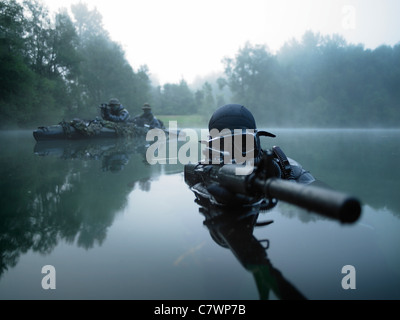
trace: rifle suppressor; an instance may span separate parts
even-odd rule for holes
[[[208,183],[214,182],[219,184],[232,192],[251,196],[258,195],[262,195],[269,199],[274,198],[320,214],[321,215],[340,221],[342,223],[352,223],[358,220],[361,214],[361,205],[358,199],[338,191],[326,188],[302,184],[292,181],[275,178],[261,179],[253,174],[245,176],[235,174],[236,165],[232,164],[220,166],[215,166],[192,164],[187,164],[184,169],[185,181],[190,187],[199,182]]]

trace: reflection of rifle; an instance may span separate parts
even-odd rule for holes
[[[267,150],[263,155],[259,163],[250,175],[236,175],[237,169],[244,166],[235,164],[218,165],[210,164],[187,164],[184,169],[185,177],[185,182],[191,187],[200,182],[205,184],[206,188],[213,184],[217,184],[233,194],[237,194],[249,197],[262,197],[273,200],[281,200],[315,212],[328,217],[338,220],[343,223],[352,223],[359,219],[361,212],[361,204],[357,199],[341,192],[325,188],[318,187],[311,185],[306,185],[278,178],[275,169],[272,151]]]

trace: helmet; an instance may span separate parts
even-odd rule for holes
[[[216,134],[211,131],[217,129],[217,137],[211,135],[208,145],[212,148],[214,141],[219,140],[219,149],[222,145],[224,140],[228,137],[231,137],[232,144],[231,148],[228,152],[233,156],[232,154],[236,148],[240,148],[243,156],[248,153],[254,151],[254,156],[258,158],[261,154],[261,149],[260,136],[265,136],[274,137],[276,136],[268,132],[257,130],[256,122],[254,117],[248,109],[242,105],[236,104],[228,104],[218,108],[211,117],[209,121],[208,127],[211,134]],[[228,129],[231,133],[227,135],[226,131],[223,129]],[[249,141],[253,141],[253,143],[249,145]],[[227,150],[220,150],[220,151],[224,152]],[[237,132],[238,128],[241,132]]]
[[[111,99],[110,99],[108,103],[110,106],[113,105],[119,105],[121,104],[118,99],[114,98],[113,98]]]
[[[151,106],[147,103],[145,103],[142,108],[142,110],[151,110]]]
[[[214,113],[210,119],[208,124],[209,130],[216,129],[220,131],[224,129],[230,129],[231,131],[235,129],[251,129],[256,130],[256,123],[254,118],[251,112],[245,107],[241,105],[237,104],[228,104],[218,108]]]

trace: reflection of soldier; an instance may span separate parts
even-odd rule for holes
[[[156,118],[153,114],[151,110],[151,106],[147,103],[145,103],[142,108],[143,112],[142,114],[135,117],[134,119],[134,123],[141,127],[145,126],[149,126],[151,128],[164,128],[164,125],[162,121]]]
[[[109,155],[106,155],[103,157],[102,168],[105,171],[109,171],[114,173],[117,172],[121,171],[126,166],[129,161],[129,157],[126,153],[120,152],[116,152],[118,153],[113,153]]]
[[[134,154],[140,155],[147,165],[149,163],[146,161],[147,141],[142,137],[137,137],[139,138],[125,140],[115,139],[107,139],[83,140],[71,142],[69,141],[45,141],[37,142],[34,149],[34,153],[41,156],[50,156],[52,155],[64,159],[95,160],[102,160],[102,170],[114,172],[121,171],[128,163],[133,153]]]
[[[151,186],[151,182],[150,178],[146,178],[139,180],[139,189],[143,191],[147,191],[146,192],[150,191]]]
[[[301,300],[306,299],[289,281],[285,279],[281,272],[272,265],[266,253],[269,245],[269,240],[257,240],[253,234],[255,226],[261,226],[268,225],[274,221],[257,222],[260,211],[265,204],[260,203],[245,207],[235,206],[237,208],[213,205],[210,201],[211,195],[199,184],[191,188],[196,195],[196,201],[201,207],[199,210],[205,217],[204,225],[208,228],[212,239],[220,246],[230,249],[245,269],[252,273],[256,282],[260,299],[268,299],[271,291],[280,299],[285,300]],[[270,204],[271,208],[275,204]]]
[[[145,191],[146,192],[150,191],[151,187],[151,179],[150,177],[148,178],[144,178],[136,181],[132,181],[129,185],[129,188],[130,186],[133,190],[137,185],[141,191]]]

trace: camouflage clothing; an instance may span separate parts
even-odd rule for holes
[[[133,137],[147,134],[147,130],[143,130],[143,128],[141,128],[137,127],[134,123],[130,122],[124,123],[117,123],[109,121],[102,121],[102,125],[106,128],[115,130],[116,134],[119,136],[129,137]]]
[[[129,137],[131,138],[139,136],[144,136],[147,134],[148,128],[140,127],[131,122],[115,122],[102,120],[98,119],[90,121],[87,121],[79,119],[74,119],[70,122],[62,121],[60,124],[63,128],[65,134],[69,139],[72,135],[73,131],[77,131],[83,136],[88,137],[92,137],[100,134],[102,129],[105,128],[110,129],[115,131],[117,137]]]
[[[164,125],[162,121],[156,118],[153,114],[151,110],[151,106],[147,103],[146,102],[142,108],[143,112],[141,115],[139,115],[134,117],[133,121],[136,125],[140,127],[144,127],[146,126],[152,128],[163,128],[164,130]]]
[[[86,136],[93,136],[99,134],[103,126],[100,121],[95,121],[97,120],[87,122],[80,119],[73,119],[69,124],[79,132]]]
[[[128,120],[130,116],[128,111],[121,105],[112,105],[111,107],[109,106],[101,108],[101,115],[104,120],[115,122],[124,122]]]
[[[136,116],[133,120],[136,125],[142,127],[147,126],[151,128],[164,128],[164,125],[162,121],[156,118],[150,110],[147,110],[145,108],[143,114]]]

